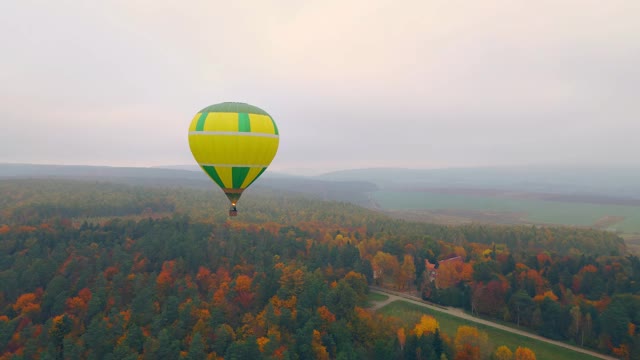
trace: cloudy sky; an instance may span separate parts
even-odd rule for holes
[[[0,7],[0,162],[145,166],[193,163],[187,140],[187,126],[197,111],[208,105],[225,101],[249,102],[270,112],[281,130],[280,149],[272,165],[272,169],[310,172],[359,167],[396,166],[418,168],[525,164],[614,164],[640,167],[640,1],[539,0],[533,1],[384,0],[254,1],[77,0],[1,1]]]

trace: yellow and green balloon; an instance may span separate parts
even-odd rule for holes
[[[230,216],[237,215],[236,205],[243,191],[253,183],[267,168],[275,156],[279,145],[279,133],[275,121],[267,112],[257,107],[244,103],[226,102],[208,106],[197,113],[191,122],[188,135],[190,148],[196,161],[202,169],[224,192],[231,203]]]

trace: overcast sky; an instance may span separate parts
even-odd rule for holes
[[[249,102],[271,113],[280,128],[280,148],[271,169],[321,172],[335,169],[385,166],[421,168],[521,164],[604,164],[640,166],[640,1],[539,0],[523,1],[468,0],[375,1],[369,0],[190,1],[138,0],[82,1],[0,1],[0,162],[145,166],[194,163],[187,142],[187,127],[196,112],[207,105],[227,101]]]

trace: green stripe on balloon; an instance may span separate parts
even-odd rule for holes
[[[210,178],[216,182],[221,188],[225,188],[223,181],[221,179],[217,173],[214,166],[208,166],[204,165],[206,166],[202,166],[205,171]]]
[[[278,129],[276,124],[274,120],[269,115],[269,117],[271,120],[273,124],[274,129],[274,133],[275,135],[279,135]]]
[[[249,115],[246,113],[239,113],[238,116],[238,122],[239,120],[238,126],[239,132],[251,132],[250,122]]]
[[[206,118],[208,114],[207,112],[202,112],[199,118],[198,119],[196,127],[196,131],[203,131],[205,123]]]
[[[247,186],[247,187],[254,183],[261,175],[263,173],[264,173],[267,168],[265,166],[256,176]]]
[[[241,188],[242,185],[250,169],[250,167],[233,167],[232,170],[232,176],[233,188],[236,189]]]

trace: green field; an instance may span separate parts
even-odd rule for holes
[[[382,314],[399,318],[407,324],[412,325],[418,322],[422,314],[428,314],[434,316],[439,323],[441,331],[454,338],[458,327],[462,325],[469,325],[474,326],[488,334],[490,342],[494,351],[498,346],[505,345],[515,352],[518,346],[528,347],[535,352],[538,359],[570,360],[574,359],[589,360],[598,358],[585,354],[577,352],[551,344],[480,324],[472,323],[446,313],[439,312],[414,304],[399,300],[391,303],[378,310]]]
[[[468,210],[482,212],[524,213],[523,221],[533,223],[584,226],[590,226],[600,219],[606,216],[615,216],[624,217],[622,221],[608,226],[607,230],[629,233],[640,233],[640,206],[633,206],[571,202],[549,201],[534,199],[517,199],[513,198],[456,194],[449,194],[430,192],[408,192],[381,190],[372,194],[373,198],[384,210]]]
[[[373,306],[376,302],[380,302],[384,301],[388,299],[388,296],[383,294],[373,292],[369,292],[367,296],[367,307],[369,307]]]
[[[370,302],[379,302],[384,301],[388,299],[388,296],[383,294],[371,292],[367,295],[367,301]]]

